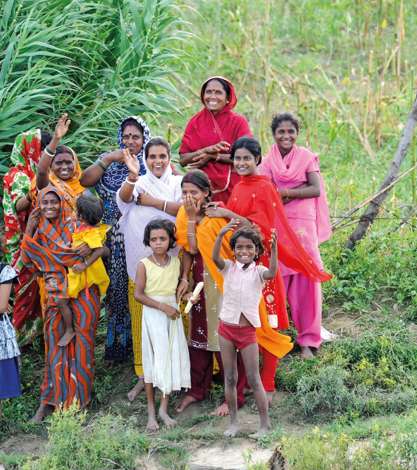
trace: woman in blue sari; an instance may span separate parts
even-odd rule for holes
[[[116,201],[116,193],[128,176],[129,171],[123,161],[123,154],[122,149],[127,148],[132,155],[136,155],[140,166],[140,174],[145,174],[146,170],[144,163],[144,148],[151,137],[149,128],[145,121],[135,116],[129,116],[121,122],[118,132],[118,139],[119,149],[108,153],[102,154],[97,161],[83,172],[80,181],[85,188],[94,186],[104,205],[103,223],[107,224],[112,227],[108,234],[106,246],[110,249],[110,255],[106,261],[106,267],[110,280],[110,284],[105,301],[105,306],[108,322],[105,356],[106,360],[120,362],[125,361],[132,349],[132,343],[131,324],[128,301],[128,277],[123,236],[119,229],[119,223],[120,213]]]

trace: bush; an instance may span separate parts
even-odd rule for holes
[[[132,426],[118,416],[107,415],[101,417],[86,426],[86,412],[81,412],[73,407],[68,410],[54,413],[51,417],[48,427],[48,434],[49,440],[46,454],[36,461],[29,461],[23,466],[23,470],[102,470],[118,468],[134,468],[137,457],[147,451],[149,447],[149,441]]]

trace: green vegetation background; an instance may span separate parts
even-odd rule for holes
[[[127,114],[139,114],[149,120],[153,134],[167,137],[176,151],[187,119],[200,108],[198,96],[201,82],[210,75],[223,74],[235,84],[239,100],[237,111],[246,115],[265,152],[273,141],[269,129],[272,114],[286,110],[298,113],[303,125],[298,143],[309,146],[320,155],[322,171],[325,177],[333,222],[377,191],[390,162],[416,92],[415,40],[417,31],[417,11],[414,0],[260,0],[161,1],[153,0],[0,0],[0,172],[6,172],[11,145],[17,133],[37,125],[51,129],[60,113],[67,110],[73,123],[66,142],[75,149],[85,167],[100,153],[116,146],[118,122]],[[289,393],[273,413],[276,439],[280,441],[293,468],[347,468],[346,457],[356,439],[368,438],[366,446],[348,462],[357,468],[402,468],[402,459],[415,463],[417,453],[411,421],[417,400],[416,285],[416,171],[411,171],[391,192],[367,238],[351,253],[343,248],[360,212],[347,219],[321,251],[326,266],[336,277],[325,286],[325,322],[341,336],[336,342],[324,346],[315,360],[301,362],[294,354],[285,359],[277,375],[279,389]],[[131,469],[127,454],[155,451],[168,458],[167,468],[186,468],[190,435],[186,432],[160,437],[156,446],[138,433],[135,418],[145,410],[143,402],[134,413],[112,406],[112,394],[126,391],[134,379],[130,371],[122,368],[108,372],[102,361],[104,319],[98,337],[98,368],[93,411],[104,415],[100,421],[89,420],[93,444],[87,450],[80,439],[72,467],[63,464],[69,444],[68,431],[83,434],[82,417],[77,414],[54,418],[50,426],[52,448],[43,459],[26,463],[27,468],[114,468],[103,455],[113,448],[111,460]],[[4,403],[0,427],[1,440],[24,433],[46,434],[44,429],[26,424],[37,403],[42,363],[42,345],[37,343],[23,355],[23,398]],[[327,431],[313,430],[311,435],[279,434],[282,413],[299,423],[331,424]],[[387,416],[373,425],[361,420],[400,412],[410,413],[401,422]],[[414,138],[402,171],[416,165],[416,142]],[[111,432],[112,426],[127,433],[120,443]],[[12,455],[7,462],[18,467],[25,458]],[[213,422],[205,414],[202,419],[213,425],[209,439],[218,439]],[[83,467],[94,452],[98,463]],[[183,431],[196,425],[195,419],[182,424]],[[193,440],[208,440],[207,434],[196,433]]]

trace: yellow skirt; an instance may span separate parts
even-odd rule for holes
[[[135,374],[139,377],[143,377],[142,354],[142,341],[141,337],[142,333],[142,304],[140,303],[134,298],[135,284],[131,279],[129,279],[128,292],[128,297],[129,307],[131,318],[132,340],[133,345],[134,363]]]

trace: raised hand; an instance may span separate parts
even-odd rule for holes
[[[220,234],[224,235],[226,233],[231,230],[234,231],[241,225],[241,221],[237,219],[231,219],[231,221],[224,227],[220,230]]]
[[[123,148],[123,161],[129,170],[133,175],[138,176],[139,174],[140,166],[139,168],[139,163],[136,157],[131,154],[129,150],[125,148],[124,150]]]
[[[277,250],[277,234],[276,229],[271,229],[271,235],[270,242],[271,250]]]
[[[34,210],[30,213],[26,227],[26,233],[30,236],[32,236],[39,224],[40,220],[41,212],[41,208],[37,207],[33,209]]]
[[[68,131],[71,121],[68,117],[68,113],[63,113],[60,118],[59,118],[55,128],[54,135],[55,139],[59,141],[65,136]]]

